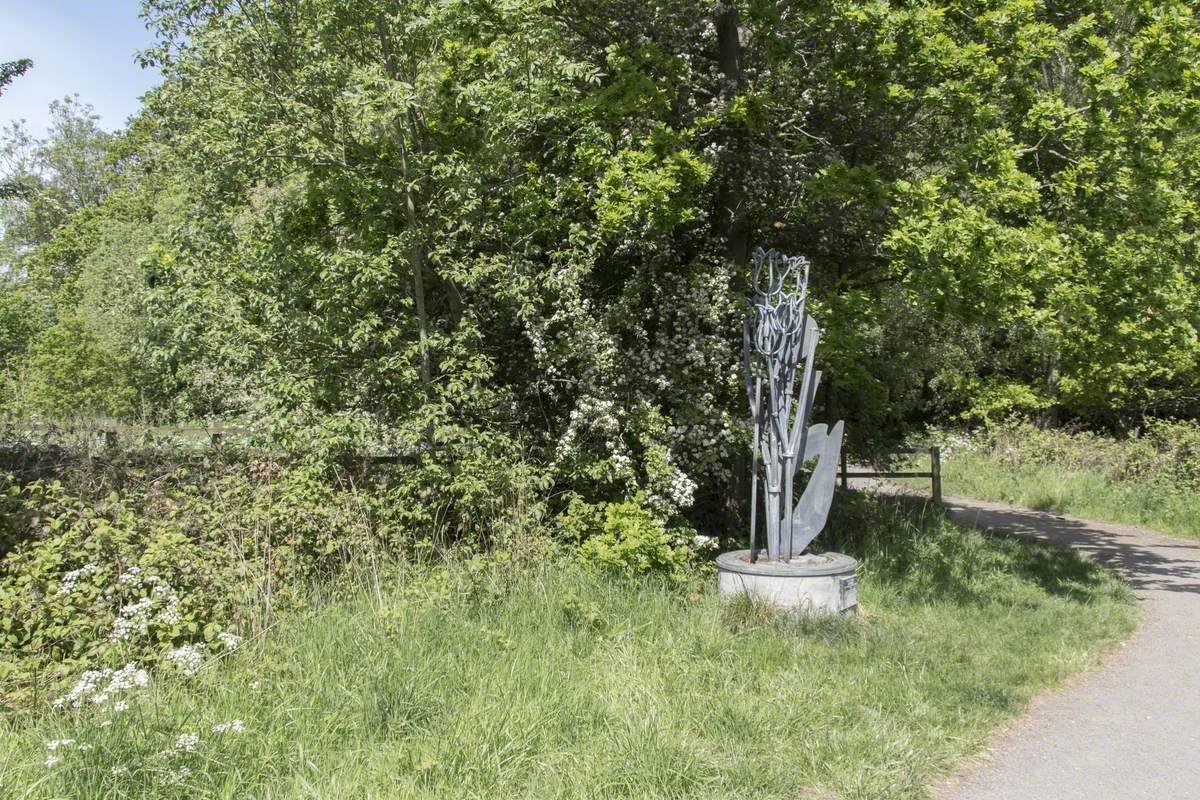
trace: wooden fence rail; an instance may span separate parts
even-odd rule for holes
[[[162,426],[68,425],[57,426],[33,424],[20,426],[19,430],[30,433],[43,432],[63,432],[67,431],[92,433],[100,437],[105,447],[116,447],[119,434],[148,434],[161,436],[194,433],[207,433],[211,448],[219,449],[225,436],[251,433],[249,429],[219,425],[210,427],[194,426]],[[930,471],[901,471],[893,472],[871,471],[849,471],[845,448],[841,453],[840,475],[843,488],[848,488],[849,478],[931,478],[932,499],[939,504],[942,500],[940,449],[936,444],[925,448],[898,448],[892,452],[899,454],[929,453]],[[401,456],[388,454],[370,456],[371,460],[379,462],[394,462],[402,460]]]
[[[63,424],[59,425],[34,423],[14,426],[8,429],[24,434],[54,433],[93,435],[99,443],[109,448],[116,447],[120,436],[137,436],[141,435],[162,436],[201,434],[207,436],[210,447],[219,448],[226,436],[252,433],[250,429],[224,425],[204,426],[146,426],[106,424]]]
[[[928,453],[930,461],[930,471],[900,471],[894,472],[872,471],[861,471],[849,472],[846,450],[842,450],[840,475],[843,488],[848,488],[848,482],[850,478],[931,478],[931,493],[934,502],[940,504],[942,500],[942,491],[940,449],[937,445],[932,445],[927,448],[898,448],[892,452],[899,454],[911,454]]]

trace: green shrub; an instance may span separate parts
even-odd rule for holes
[[[665,523],[648,508],[643,497],[639,495],[621,502],[596,505],[573,502],[567,511],[565,527],[584,538],[578,549],[579,558],[588,567],[616,573],[635,575],[658,574],[674,579],[681,578],[693,554],[687,543],[696,534],[688,528],[668,528]]]
[[[114,492],[98,501],[69,491],[59,482],[35,482],[19,488],[6,477],[6,492],[21,503],[29,535],[0,562],[0,651],[6,664],[1,698],[6,705],[19,704],[48,691],[56,694],[71,675],[85,670],[116,667],[129,662],[150,663],[166,658],[176,647],[190,642],[195,650],[217,642],[229,620],[251,574],[239,574],[228,549],[213,541],[217,536],[193,536],[181,522],[187,499],[172,504],[172,514],[158,517],[143,516],[144,497]]]
[[[314,585],[348,574],[375,580],[392,564],[418,561],[449,550],[466,552],[453,592],[487,599],[503,593],[513,564],[540,563],[554,546],[543,530],[545,474],[514,459],[497,468],[493,451],[460,449],[454,466],[423,461],[378,467],[313,460],[285,463],[224,447],[219,453],[164,447],[108,449],[100,459],[85,449],[8,440],[0,454],[9,472],[0,474],[0,702],[14,707],[58,695],[84,670],[117,669],[132,661],[148,669],[181,649],[217,654],[222,633],[251,634],[269,625],[277,612],[304,604]]]

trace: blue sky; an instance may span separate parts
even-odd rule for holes
[[[12,82],[0,97],[0,127],[20,118],[26,119],[32,134],[43,135],[48,118],[47,107],[52,100],[77,93],[82,101],[93,105],[105,129],[116,130],[139,108],[139,96],[160,80],[156,72],[138,67],[134,54],[154,41],[138,16],[139,0],[0,0],[0,62],[26,57],[35,61],[32,69]]]

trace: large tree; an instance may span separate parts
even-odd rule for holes
[[[519,454],[550,466],[561,485],[604,495],[642,490],[665,512],[724,499],[746,443],[737,338],[752,246],[772,246],[813,259],[814,307],[824,325],[822,414],[848,418],[856,442],[896,436],[929,420],[1035,410],[1119,423],[1149,412],[1195,412],[1197,377],[1197,19],[1187,2],[910,2],[539,0],[212,2],[149,0],[144,7],[160,43],[145,55],[166,77],[122,145],[138,176],[129,209],[108,217],[135,226],[147,288],[145,393],[163,414],[245,416],[272,422],[279,437],[306,448],[321,436],[355,446],[380,437],[432,461],[460,463],[472,453]],[[48,256],[86,238],[54,236],[36,249]],[[113,264],[104,255],[46,262]]]

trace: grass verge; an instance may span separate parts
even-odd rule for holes
[[[791,623],[746,603],[720,604],[704,570],[683,584],[590,574],[563,555],[539,566],[513,567],[502,555],[434,568],[409,568],[378,584],[328,592],[307,611],[289,613],[268,633],[186,679],[158,675],[117,714],[111,701],[77,711],[28,711],[4,718],[0,762],[0,796],[18,798],[828,798],[920,798],[933,777],[982,743],[997,725],[1019,712],[1031,695],[1094,663],[1101,652],[1131,631],[1135,616],[1127,589],[1112,574],[1064,550],[958,529],[940,515],[854,494],[842,494],[826,545],[862,558],[861,615],[856,619]],[[74,740],[48,751],[48,741]]]
[[[1068,468],[1052,464],[1009,465],[982,454],[962,453],[943,460],[943,489],[946,494],[1006,502],[1038,510],[1052,511],[1125,524],[1144,525],[1163,532],[1189,538],[1200,538],[1200,493],[1163,480],[1153,478],[1114,480],[1092,470]]]

